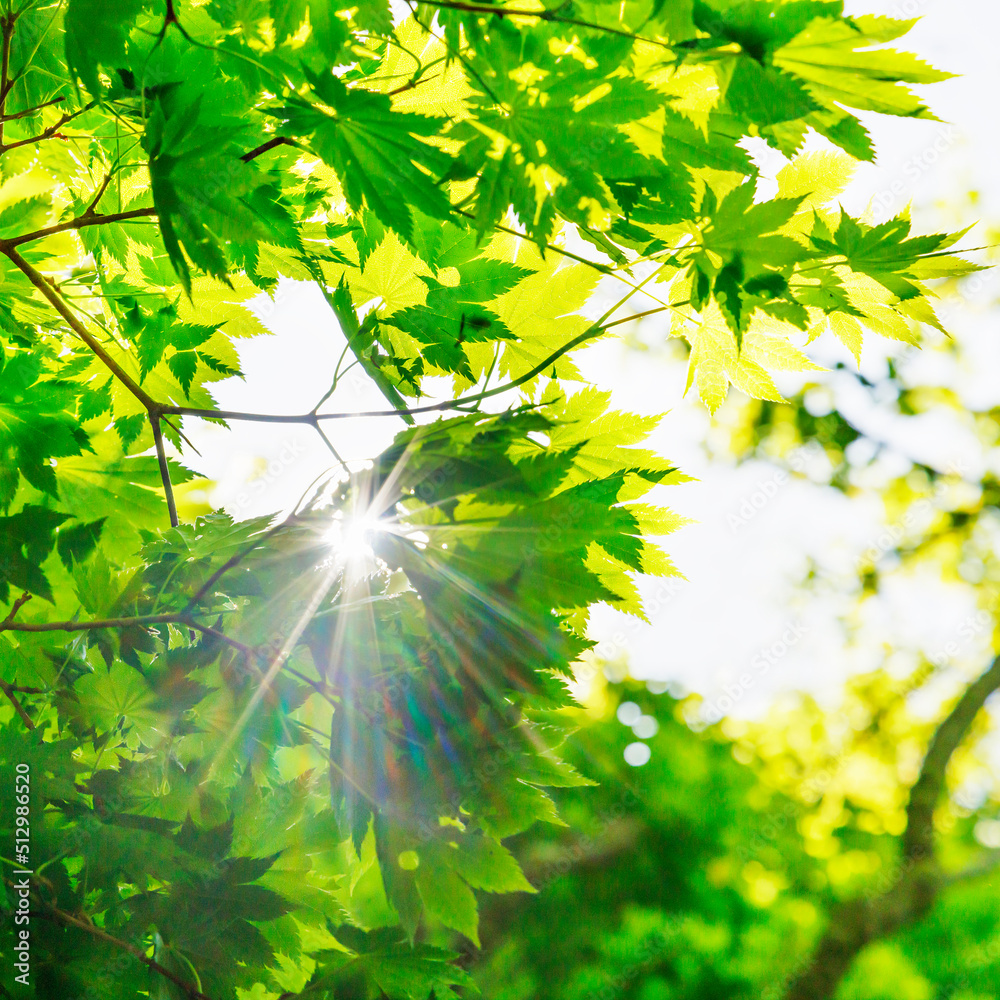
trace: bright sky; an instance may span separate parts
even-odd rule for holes
[[[686,365],[663,344],[666,328],[653,316],[637,332],[652,352],[631,351],[615,340],[603,343],[576,357],[596,384],[613,390],[618,407],[646,413],[668,412],[652,443],[699,482],[661,489],[662,501],[697,522],[667,539],[666,546],[687,582],[648,582],[649,625],[603,609],[594,614],[593,633],[604,655],[627,657],[634,675],[671,681],[738,716],[758,712],[777,691],[794,687],[832,693],[849,673],[882,665],[891,647],[900,670],[913,664],[906,651],[936,652],[963,635],[953,662],[957,675],[977,674],[985,664],[985,629],[965,639],[962,625],[976,610],[969,590],[930,579],[893,581],[889,598],[871,606],[850,645],[840,622],[854,604],[851,591],[857,559],[885,530],[878,502],[851,498],[811,482],[810,473],[821,482],[823,458],[804,455],[803,475],[783,483],[766,462],[736,467],[710,453],[724,451],[726,407],[713,422],[698,401],[682,399]],[[847,10],[923,18],[901,45],[941,68],[966,75],[925,89],[928,102],[942,122],[865,117],[881,153],[878,165],[861,167],[843,203],[857,214],[871,201],[879,222],[913,201],[917,229],[959,228],[976,219],[1000,220],[1000,140],[991,103],[1000,91],[1000,65],[994,50],[1000,31],[1000,6],[988,0],[851,0]],[[288,283],[273,303],[262,296],[259,315],[279,337],[248,341],[241,354],[246,381],[231,379],[215,387],[220,408],[292,412],[307,411],[326,389],[344,339],[316,290]],[[212,502],[240,518],[288,508],[319,473],[331,466],[331,456],[308,427],[234,423],[231,431],[192,422],[189,431],[203,457],[184,456],[190,466],[218,483]],[[932,466],[966,468],[974,478],[985,460],[1000,468],[1000,460],[982,454],[969,430],[942,414],[903,429],[861,393],[849,376],[822,377],[842,406],[881,439]],[[998,277],[987,271],[970,301],[946,312],[946,324],[973,352],[974,363],[947,376],[970,402],[1000,401],[1000,338],[995,336]],[[331,438],[347,460],[361,460],[379,452],[399,428],[399,421],[347,421],[331,426]],[[336,409],[382,408],[385,400],[365,379],[348,377],[336,394]],[[941,378],[942,355],[927,353],[905,362],[917,377]],[[887,348],[873,340],[866,345],[861,369],[876,378],[883,371]],[[809,349],[820,364],[852,360],[837,345],[820,342]],[[818,566],[818,583],[808,594],[799,586],[810,564]],[[762,160],[772,177],[785,161],[777,153]],[[966,246],[986,241],[984,225],[972,232]],[[980,193],[975,209],[964,198],[972,189]],[[736,525],[741,510],[754,515]],[[778,383],[794,392],[794,379]],[[892,470],[891,455],[880,468]]]

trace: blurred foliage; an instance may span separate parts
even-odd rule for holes
[[[852,680],[837,711],[824,711],[810,697],[790,697],[757,723],[728,720],[707,729],[699,724],[699,698],[653,694],[640,682],[605,685],[600,674],[573,741],[572,761],[600,780],[597,788],[568,790],[556,799],[569,828],[537,828],[511,843],[540,894],[535,898],[495,897],[482,910],[483,955],[472,960],[471,972],[488,1000],[721,1000],[725,998],[777,998],[806,961],[835,905],[844,898],[878,895],[899,879],[902,809],[934,723],[913,713],[908,700],[920,679],[896,680],[880,671]],[[944,890],[924,921],[863,952],[836,994],[837,1000],[928,1000],[938,997],[984,1000],[1000,995],[1000,933],[996,918],[1000,889],[995,874],[958,879]],[[973,811],[950,800],[936,815],[939,848],[953,872],[987,853],[973,832],[990,841],[998,835],[1000,798],[990,796]],[[658,722],[648,763],[632,768],[623,754],[637,736],[618,719],[633,705]],[[955,759],[953,781],[981,766],[973,751]]]

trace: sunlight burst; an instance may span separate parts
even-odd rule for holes
[[[362,513],[336,518],[325,535],[325,539],[331,548],[333,557],[343,566],[355,572],[365,573],[370,570],[376,559],[373,547],[373,536],[378,533],[387,530],[387,524],[370,510]]]

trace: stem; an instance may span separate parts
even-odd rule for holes
[[[311,412],[316,413],[321,405],[333,394],[336,389],[339,379],[341,366],[351,346],[349,336],[336,364],[331,386],[313,407]]]
[[[107,352],[103,346],[87,331],[48,280],[13,248],[0,246],[0,250],[22,271],[62,317],[76,334],[143,405],[150,414],[161,412],[161,408]]]
[[[149,417],[151,425],[161,478],[166,499],[171,526],[176,528],[179,523],[164,443],[159,415],[151,413]]]
[[[618,325],[638,320],[647,316],[660,313],[669,309],[677,307],[678,303],[675,303],[664,306],[660,306],[626,316],[612,322],[605,324],[604,329],[608,329]]]

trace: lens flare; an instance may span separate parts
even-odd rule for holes
[[[333,559],[353,574],[359,573],[364,574],[372,569],[376,560],[373,545],[373,536],[385,530],[388,526],[372,512],[335,518],[325,536],[325,540],[330,547]]]

